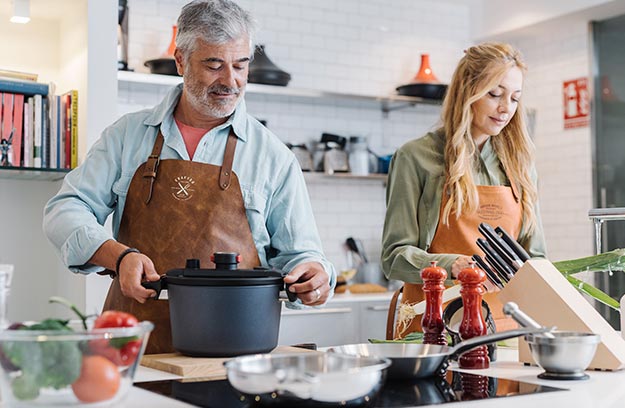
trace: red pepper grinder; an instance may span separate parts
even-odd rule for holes
[[[462,340],[466,340],[475,337],[487,334],[487,327],[482,312],[482,295],[484,291],[481,284],[486,280],[485,272],[475,266],[475,263],[471,261],[468,267],[462,270],[458,276],[462,286],[460,291],[463,303],[463,318],[459,329],[459,333]],[[489,367],[489,359],[486,345],[475,348],[461,355],[459,359],[459,367],[467,369],[483,369]]]
[[[426,309],[421,322],[424,335],[423,343],[427,344],[448,345],[446,337],[443,333],[444,328],[444,324],[442,316],[442,293],[444,289],[444,282],[447,277],[447,273],[444,268],[437,266],[437,261],[432,261],[429,267],[424,268],[421,272],[421,278],[424,282],[423,289],[425,295]]]

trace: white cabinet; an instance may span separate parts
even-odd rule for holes
[[[388,293],[378,294],[349,295],[351,294],[337,295],[322,308],[310,308],[299,310],[283,309],[280,329],[279,344],[286,345],[305,343],[314,343],[319,347],[324,347],[336,345],[367,342],[369,338],[385,339],[387,313],[392,292]]]

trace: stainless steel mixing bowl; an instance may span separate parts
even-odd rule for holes
[[[533,357],[537,364],[545,370],[545,373],[539,375],[539,378],[565,380],[570,380],[587,379],[588,375],[583,372],[590,364],[595,354],[597,346],[600,341],[600,335],[589,333],[558,331],[551,332],[552,337],[548,337],[543,334],[531,334],[524,337],[529,345]]]

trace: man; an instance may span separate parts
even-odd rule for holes
[[[82,165],[67,175],[60,191],[45,207],[44,230],[71,271],[85,273],[108,271],[114,278],[103,308],[125,310],[157,324],[147,349],[151,353],[172,351],[167,301],[147,301],[155,292],[141,286],[141,280],[155,281],[169,269],[184,267],[186,258],[199,258],[204,267],[209,267],[212,252],[239,252],[242,256],[241,269],[264,265],[290,272],[284,279],[298,296],[298,304],[321,305],[331,296],[336,279],[334,267],[324,258],[302,174],[295,158],[282,142],[247,113],[243,98],[253,46],[254,26],[250,15],[230,0],[197,0],[184,6],[178,21],[175,58],[178,71],[185,83],[175,88],[155,108],[125,115],[104,131],[102,137],[94,144]],[[111,212],[113,217],[113,238],[102,225]]]

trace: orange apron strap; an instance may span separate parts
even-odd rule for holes
[[[386,340],[394,340],[395,321],[395,317],[397,308],[397,304],[399,296],[403,291],[403,285],[401,288],[397,289],[394,293],[390,302],[387,319],[386,330]]]

